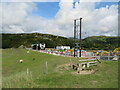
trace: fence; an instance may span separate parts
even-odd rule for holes
[[[104,60],[114,60],[112,61],[120,60],[120,56],[95,56],[98,58]]]

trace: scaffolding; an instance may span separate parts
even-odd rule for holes
[[[81,50],[82,44],[81,31],[82,27],[81,29],[82,25],[82,18],[78,19],[75,19],[74,22],[74,57],[76,57],[76,53],[75,54],[76,50],[78,51],[78,55],[77,56],[80,57],[81,57]],[[79,24],[77,23],[79,20]]]

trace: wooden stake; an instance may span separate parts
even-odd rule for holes
[[[72,62],[70,58],[70,65],[72,69]]]
[[[48,73],[48,69],[47,62],[46,60],[46,75]]]
[[[29,73],[29,69],[27,67],[27,76]]]

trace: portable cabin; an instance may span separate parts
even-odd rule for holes
[[[57,49],[65,50],[70,49],[70,46],[56,46],[56,50]]]
[[[41,43],[37,44],[33,44],[31,45],[32,49],[37,50],[44,50],[45,48],[45,43]]]

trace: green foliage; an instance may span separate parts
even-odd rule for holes
[[[25,33],[23,34],[2,34],[2,48],[17,48],[22,45],[26,46],[27,47],[31,47],[31,44],[36,43],[45,43],[47,48],[55,48],[56,46],[63,45],[70,46],[72,49],[74,46],[74,42],[73,38],[69,38],[58,36],[53,35],[49,34],[34,33],[30,34],[25,34]],[[82,40],[82,49],[91,50],[97,50],[99,49],[110,50],[108,49],[112,50],[113,50],[113,49],[118,47],[118,37],[114,37],[100,36],[91,36],[93,37],[88,37]]]
[[[17,48],[22,45],[26,46],[27,47],[31,47],[31,44],[36,43],[46,43],[46,47],[49,48],[53,48],[57,46],[58,45],[67,45],[72,46],[73,41],[69,39],[64,37],[58,36],[47,34],[33,33],[31,34],[2,34],[2,48]]]
[[[102,50],[100,49],[108,50],[112,50],[118,47],[118,37],[114,37],[100,36],[91,36],[93,37],[88,37],[82,40],[84,41],[82,42],[82,44],[83,42],[82,47],[92,50]]]

